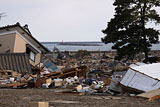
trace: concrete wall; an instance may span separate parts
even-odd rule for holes
[[[10,52],[10,53],[14,52],[14,47],[15,43],[16,33],[11,33],[13,34],[0,35],[0,45],[1,43],[0,49],[0,53],[5,53],[6,51]],[[9,51],[9,50],[10,50],[11,51]]]

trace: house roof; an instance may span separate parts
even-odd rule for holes
[[[29,38],[31,43],[32,42],[33,44],[33,41],[35,46],[36,44],[36,48],[37,47],[43,52],[41,53],[45,53],[50,52],[47,48],[42,45],[37,39],[35,39],[29,31],[29,29],[25,29],[25,28],[21,26],[19,22],[17,22],[17,23],[13,25],[9,25],[1,27],[0,26],[0,30],[10,31],[13,30],[17,30],[20,34],[24,35],[28,40]]]
[[[22,74],[26,71],[31,74],[32,72],[31,67],[29,63],[29,58],[27,54],[23,53],[0,53],[0,70],[12,70],[14,71]]]

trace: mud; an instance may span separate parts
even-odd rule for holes
[[[57,89],[0,89],[0,107],[28,107],[30,102],[34,101],[38,102],[49,102],[49,106],[52,107],[157,107],[160,105],[160,101],[149,101],[146,99],[135,97],[118,96],[116,99],[108,99],[108,96],[97,96],[93,95],[87,96],[85,95],[81,96],[69,94],[67,95],[56,95],[55,91],[57,91]]]

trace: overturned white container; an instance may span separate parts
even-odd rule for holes
[[[130,68],[124,76],[120,82],[120,84],[121,84],[126,87],[134,89],[141,91],[145,91],[143,92],[154,90],[160,88],[160,63],[154,63],[152,64],[147,64],[139,66],[130,67]]]

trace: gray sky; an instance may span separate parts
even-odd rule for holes
[[[106,28],[108,20],[109,22],[112,17],[113,17],[114,13],[113,0],[0,0],[1,1],[0,6],[0,13],[5,12],[6,12],[7,16],[8,17],[3,17],[1,21],[0,22],[0,26],[8,25],[9,24],[15,24],[15,23],[20,21],[21,25],[28,24],[31,31],[34,37],[40,41],[73,41],[100,41],[100,38],[104,36],[104,35],[101,31],[101,30]]]
[[[0,13],[5,12],[6,12],[7,16],[8,17],[3,17],[0,23],[0,26],[2,26],[10,24],[15,24],[15,23],[20,21],[21,25],[28,24],[31,31],[34,37],[40,41],[94,41],[100,41],[100,38],[103,37],[103,33],[101,33],[101,30],[106,28],[107,24],[111,17],[113,17],[114,12],[114,8],[112,5],[112,1],[114,0],[0,0],[1,1],[0,6]]]

